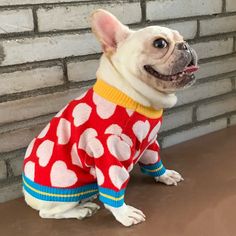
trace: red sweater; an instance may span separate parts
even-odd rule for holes
[[[160,127],[162,119],[162,110],[157,111],[139,104],[118,90],[99,79],[94,87],[78,98],[72,101],[54,117],[51,121],[35,139],[30,144],[26,152],[24,163],[23,184],[25,191],[39,199],[49,201],[79,201],[95,194],[99,194],[99,199],[103,202],[114,207],[118,207],[122,205],[124,201],[124,192],[129,179],[129,173],[132,169],[134,164],[139,162],[142,172],[154,176],[161,176],[165,171],[158,154],[159,146],[156,140],[157,133]]]

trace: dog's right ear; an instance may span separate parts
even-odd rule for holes
[[[110,13],[104,10],[100,9],[94,11],[91,16],[91,25],[93,33],[96,35],[102,46],[103,51],[106,53],[111,53],[115,52],[116,49],[119,42],[121,42],[127,38],[132,31],[126,26],[121,23],[117,18]]]

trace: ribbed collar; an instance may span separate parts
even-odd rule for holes
[[[134,110],[139,113],[149,118],[156,119],[154,118],[159,118],[163,115],[163,111],[162,109],[158,110],[152,109],[154,108],[144,106],[139,103],[138,103],[119,90],[100,79],[98,79],[93,87],[94,92],[98,93],[97,94],[111,102],[126,108],[129,109]]]

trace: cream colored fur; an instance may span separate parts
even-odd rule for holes
[[[140,72],[138,66],[141,61],[146,59],[142,54],[142,47],[145,47],[145,43],[149,37],[157,34],[160,35],[164,34],[164,35],[174,39],[176,32],[163,27],[149,27],[136,32],[127,30],[129,28],[121,26],[125,32],[119,32],[119,39],[120,39],[129,33],[128,39],[123,42],[121,42],[115,52],[108,53],[104,53],[101,58],[100,65],[97,72],[97,77],[105,81],[118,89],[130,97],[137,102],[145,106],[152,107],[156,109],[168,108],[174,106],[177,101],[176,95],[172,94],[163,93],[149,86],[137,78]],[[43,218],[73,218],[82,219],[90,216],[96,212],[99,208],[98,204],[92,203],[90,198],[88,201],[67,203],[59,202],[49,202],[40,200],[33,197],[24,191],[25,200],[29,206],[39,211],[39,215]],[[114,216],[119,222],[125,226],[130,226],[145,221],[145,215],[139,210],[131,206],[124,204],[122,207],[116,208],[106,205],[105,206]],[[168,185],[177,185],[177,182],[184,180],[179,173],[168,169],[164,175],[155,178],[156,181],[164,183]],[[93,14],[98,13],[105,16],[112,21],[112,20],[117,21],[112,15],[102,10],[98,10]],[[159,62],[160,66],[159,70],[165,70],[166,62],[160,59]],[[103,45],[105,49],[110,48],[106,45]],[[99,39],[103,44],[105,40]],[[117,25],[121,24],[116,22]]]
[[[135,101],[145,106],[152,107],[156,109],[160,109],[173,107],[177,101],[177,97],[173,94],[165,94],[157,91],[150,87],[140,80],[136,79],[133,74],[126,70],[126,65],[123,69],[122,61],[113,59],[113,57],[109,58],[104,54],[101,58],[99,67],[97,73],[97,78],[101,79],[111,85],[115,87],[130,97]]]

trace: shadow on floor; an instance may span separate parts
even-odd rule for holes
[[[151,178],[140,173],[138,168],[133,172],[126,196],[126,202],[140,209],[146,214],[147,218],[146,222],[130,228],[126,228],[116,222],[109,212],[103,208],[91,218],[82,221],[69,219],[67,220],[46,220],[39,217],[37,212],[26,206],[22,198],[2,204],[0,206],[0,223],[1,235],[10,236],[16,235],[33,236],[64,236],[68,235],[91,236],[95,235],[100,236],[110,235],[114,236],[133,235],[186,236],[236,236],[236,183],[236,127],[231,127],[224,130],[189,141],[185,143],[168,148],[162,151],[162,157],[163,161],[168,168],[177,170],[184,176],[185,180],[176,187],[170,187],[157,183]]]

